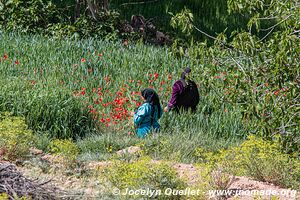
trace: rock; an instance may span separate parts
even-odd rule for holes
[[[32,155],[38,155],[43,154],[43,151],[38,149],[34,147],[30,148],[29,150]]]
[[[94,162],[90,162],[86,164],[87,169],[93,170],[97,170],[102,169],[107,167],[112,163],[108,161],[100,162],[92,161]]]
[[[141,148],[137,146],[131,146],[125,149],[120,150],[116,152],[118,156],[119,155],[129,154],[131,155],[136,153],[142,150],[141,149]]]

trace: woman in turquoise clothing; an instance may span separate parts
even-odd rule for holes
[[[160,128],[160,123],[159,125],[158,121],[161,117],[163,112],[160,103],[159,98],[156,92],[152,89],[146,88],[148,89],[146,89],[142,91],[142,95],[145,101],[138,109],[135,113],[134,116],[134,124],[136,128],[138,137],[140,138],[144,138],[150,131],[158,132]]]

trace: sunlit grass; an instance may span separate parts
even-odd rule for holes
[[[173,151],[181,152],[182,156],[180,159],[189,158],[195,146],[200,145],[218,147],[217,143],[224,147],[235,141],[246,137],[248,125],[243,122],[241,112],[238,108],[221,101],[218,93],[222,93],[222,82],[218,81],[219,87],[213,89],[205,88],[203,81],[210,75],[202,73],[205,67],[208,71],[210,66],[203,66],[192,62],[187,59],[176,59],[167,48],[161,48],[139,44],[135,46],[123,46],[121,42],[110,42],[91,39],[81,40],[74,40],[70,39],[60,40],[51,39],[39,36],[24,36],[13,34],[2,34],[0,43],[1,69],[0,111],[10,111],[17,115],[25,115],[27,124],[35,131],[47,132],[53,138],[85,137],[89,134],[98,135],[96,140],[87,143],[98,141],[102,144],[107,143],[101,140],[109,133],[111,143],[115,145],[117,150],[129,145],[136,145],[139,141],[134,137],[130,114],[141,103],[140,90],[147,87],[152,87],[159,93],[162,105],[166,106],[171,94],[171,87],[175,80],[179,78],[181,69],[188,65],[193,69],[194,79],[199,86],[201,101],[196,114],[185,114],[177,117],[174,113],[165,113],[160,121],[162,129],[159,137],[174,143]],[[86,148],[85,142],[81,143],[82,151],[89,152],[94,151]],[[158,139],[150,137],[148,143],[154,142]],[[168,154],[164,153],[163,158]]]

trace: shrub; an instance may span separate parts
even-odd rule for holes
[[[5,193],[1,193],[0,196],[0,200],[9,200],[9,196]]]
[[[289,187],[297,189],[300,185],[300,161],[287,154],[281,152],[280,144],[278,140],[273,143],[262,139],[256,136],[250,135],[247,140],[237,147],[232,147],[227,150],[222,151],[218,156],[219,156],[218,166],[220,166],[225,170],[231,173],[239,175],[243,175],[250,176],[258,180],[270,182],[280,186]]]
[[[79,34],[84,37],[96,36],[102,38],[112,39],[116,39],[117,33],[118,33],[117,26],[120,24],[119,13],[115,11],[109,11],[105,12],[99,12],[98,15],[99,15],[97,20],[95,20],[91,17],[87,16],[81,16],[74,24]]]
[[[12,31],[19,31],[28,33],[29,32],[39,32],[46,28],[50,23],[56,23],[60,21],[59,14],[57,10],[56,6],[49,1],[46,3],[42,0],[31,0],[27,1],[21,0],[16,0],[12,1],[7,1],[4,3],[0,3],[0,26],[7,30]]]
[[[11,199],[7,193],[0,193],[0,200],[10,200]],[[29,198],[23,197],[14,196],[13,199],[18,200],[26,200]]]
[[[0,148],[2,156],[5,160],[13,161],[14,160],[22,158],[29,152],[29,148],[34,144],[35,138],[31,130],[28,129],[26,124],[24,118],[20,117],[15,117],[8,113],[0,113]]]
[[[75,143],[70,139],[58,140],[60,139],[56,139],[52,141],[51,141],[48,148],[49,148],[49,151],[55,155],[57,155],[63,157],[66,161],[71,163],[75,161],[79,153],[79,150]]]
[[[87,15],[83,15],[73,23],[71,20],[70,11],[70,7],[58,8],[53,1],[33,0],[16,0],[12,1],[0,2],[0,27],[8,31],[14,31],[26,33],[41,33],[49,35],[61,37],[77,35],[84,37],[96,36],[109,38],[110,39],[116,39],[118,32],[118,27],[120,23],[119,14],[118,12],[114,11],[99,12],[96,20]]]
[[[135,190],[142,189],[161,190],[162,194],[157,197],[160,198],[164,198],[164,190],[168,188],[177,189],[185,189],[185,183],[179,179],[177,173],[171,167],[164,163],[155,163],[147,158],[141,158],[141,159],[131,163],[126,162],[122,161],[114,161],[110,167],[105,169],[103,175],[113,186],[123,191],[127,188]],[[177,198],[175,195],[171,198]]]

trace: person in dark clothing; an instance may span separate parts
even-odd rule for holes
[[[191,69],[188,67],[183,70],[183,71],[181,75],[181,78],[175,82],[172,88],[172,96],[169,102],[168,103],[167,107],[164,108],[164,111],[167,112],[171,110],[173,110],[178,113],[182,110],[186,111],[190,110],[195,113],[196,109],[196,108],[199,102],[199,95],[198,88],[195,82],[191,80],[190,79]]]
[[[141,93],[145,101],[138,109],[134,114],[134,124],[136,128],[138,138],[143,138],[152,130],[156,132],[160,130],[160,125],[158,122],[162,115],[163,111],[160,104],[159,98],[157,94],[153,89],[147,88],[148,89],[144,89]]]

